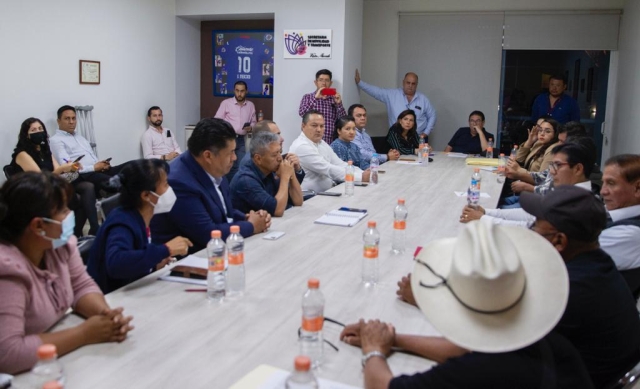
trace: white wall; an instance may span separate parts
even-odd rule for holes
[[[458,0],[364,0],[364,39],[362,45],[362,66],[361,73],[363,80],[385,88],[399,87],[401,81],[398,76],[398,71],[399,13],[442,12],[476,12],[499,11],[581,10],[606,9],[621,9],[625,0]],[[374,135],[386,135],[388,128],[386,121],[386,110],[383,104],[361,92],[361,100],[368,110],[369,121],[368,130]],[[421,84],[428,83],[428,75],[419,75]],[[437,96],[428,96],[432,103],[437,102]],[[425,90],[419,86],[419,90]]]
[[[351,104],[359,102],[359,92],[354,80],[355,69],[361,66],[362,54],[363,28],[363,0],[347,0],[345,14],[345,31],[344,35],[345,43],[343,70],[344,76],[342,94],[345,110],[347,110]]]
[[[94,105],[94,120],[100,158],[113,157],[113,163],[118,164],[141,156],[140,137],[146,127],[146,112],[151,105],[159,105],[164,109],[166,126],[175,128],[175,0],[114,0],[88,3],[80,0],[66,0],[63,5],[46,0],[3,1],[0,13],[0,52],[2,56],[2,70],[0,74],[0,117],[4,120],[0,129],[0,145],[1,165],[8,164],[16,142],[21,122],[28,117],[35,116],[44,121],[50,135],[56,131],[55,114],[61,105]],[[101,85],[79,85],[79,59],[101,61]]]
[[[612,155],[624,153],[640,153],[640,132],[638,124],[638,109],[640,105],[640,79],[637,74],[640,67],[640,42],[638,38],[640,34],[640,0],[627,0],[624,7],[619,40],[619,51],[617,95],[612,133]]]
[[[299,135],[301,119],[298,114],[298,107],[303,94],[315,90],[314,81],[316,71],[325,68],[330,69],[333,73],[334,86],[341,92],[345,82],[351,82],[353,76],[343,77],[343,53],[345,49],[345,2],[350,0],[245,0],[240,2],[224,0],[176,0],[176,14],[180,17],[195,17],[204,20],[249,18],[254,15],[274,14],[274,28],[276,40],[274,56],[274,71],[275,93],[273,101],[273,115],[280,128],[285,139],[284,149],[287,150],[292,141]],[[332,29],[333,54],[331,59],[283,60],[282,38],[284,29]],[[200,73],[181,75],[192,80],[200,78]]]
[[[175,60],[176,66],[175,72],[176,86],[176,103],[175,120],[176,124],[175,131],[178,137],[179,143],[183,151],[187,149],[184,139],[184,126],[191,124],[196,124],[200,118],[200,92],[201,84],[200,80],[201,56],[201,32],[200,21],[196,19],[192,19],[176,17],[176,56]]]

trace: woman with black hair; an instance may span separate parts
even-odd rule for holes
[[[43,344],[55,344],[59,357],[85,345],[103,342],[123,341],[132,328],[129,324],[131,317],[123,317],[121,308],[111,309],[99,288],[86,271],[76,245],[77,241],[73,234],[74,216],[67,206],[67,196],[71,192],[70,185],[61,177],[45,171],[41,173],[27,172],[12,176],[0,189],[0,297],[0,372],[15,374],[32,368],[37,360],[37,348]],[[81,325],[58,331],[47,331],[64,316],[69,308],[87,319]]]
[[[41,120],[32,117],[23,121],[19,134],[19,139],[12,156],[11,166],[18,171],[31,171],[36,172],[49,171],[62,176],[69,182],[71,182],[76,192],[80,197],[79,203],[74,196],[70,196],[70,207],[75,210],[76,223],[74,234],[80,238],[83,234],[83,227],[88,218],[90,224],[89,235],[95,235],[99,226],[96,205],[96,198],[93,184],[78,178],[78,171],[81,167],[80,162],[70,161],[60,166],[53,156],[50,149],[49,138],[45,125]]]
[[[151,244],[151,234],[149,226],[152,218],[155,214],[170,212],[177,198],[167,180],[169,165],[164,161],[156,159],[139,159],[131,162],[117,175],[111,179],[111,185],[120,187],[120,206],[111,212],[99,230],[91,250],[87,270],[105,294],[132,282],[168,264],[174,255],[186,255],[192,244],[188,238],[176,237],[164,244]]]
[[[401,155],[417,155],[419,144],[419,138],[416,129],[417,129],[416,116],[414,110],[405,110],[399,114],[397,121],[389,130],[387,137],[387,141],[392,149],[395,149],[399,151]]]
[[[363,158],[361,154],[360,149],[353,141],[355,139],[356,133],[355,120],[353,116],[344,116],[336,119],[333,135],[333,140],[330,146],[339,158],[346,162],[350,160],[353,162],[353,165],[358,167],[363,171],[369,169],[370,161]]]

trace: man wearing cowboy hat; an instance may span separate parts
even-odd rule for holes
[[[440,387],[517,388],[593,388],[577,351],[561,336],[550,332],[556,325],[564,313],[569,293],[569,282],[566,268],[558,252],[543,237],[525,229],[475,222],[467,225],[459,237],[433,241],[420,252],[413,271],[412,286],[418,304],[429,321],[447,340],[461,349],[471,351],[445,361],[427,372],[394,378],[386,360],[399,337],[392,326],[378,321],[360,322],[356,325],[347,326],[341,334],[341,339],[350,344],[362,344],[365,388],[435,388]]]

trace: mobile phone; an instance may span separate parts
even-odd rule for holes
[[[336,95],[336,89],[334,88],[325,88],[320,91],[321,95],[329,96],[333,96]]]
[[[354,182],[354,186],[364,187],[368,186],[368,184],[363,182]]]
[[[244,123],[242,128],[250,127],[250,122],[246,122]]]
[[[112,159],[112,157],[110,157],[106,159],[105,162],[109,163]]]
[[[318,192],[317,195],[328,196],[338,197],[342,195],[341,193],[331,192]]]
[[[280,238],[284,235],[285,235],[285,232],[277,231],[272,231],[262,237],[264,238],[262,239],[269,240],[276,240]]]
[[[76,163],[80,161],[85,155],[82,155],[80,156],[73,161],[73,163]]]

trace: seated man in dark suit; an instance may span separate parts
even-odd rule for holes
[[[469,127],[463,127],[459,128],[449,142],[444,151],[447,152],[455,152],[467,154],[480,154],[484,155],[488,147],[488,142],[494,139],[493,135],[489,133],[484,129],[485,117],[481,111],[473,111],[469,116]]]
[[[265,210],[245,214],[233,208],[229,191],[229,184],[224,176],[228,173],[236,159],[235,150],[236,135],[229,123],[220,119],[208,118],[200,121],[196,126],[188,142],[188,151],[182,154],[172,162],[168,180],[177,197],[176,203],[169,213],[156,215],[152,220],[151,227],[153,241],[160,243],[168,241],[177,236],[185,236],[193,242],[190,252],[195,252],[206,247],[212,230],[221,230],[223,240],[229,235],[230,225],[238,225],[242,236],[247,237],[264,231],[270,227],[271,217]]]

